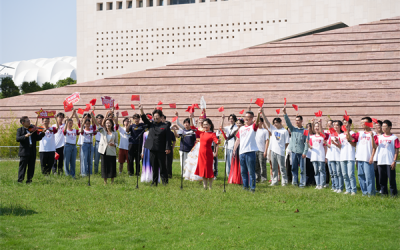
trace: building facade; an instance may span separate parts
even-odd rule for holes
[[[350,26],[400,15],[400,1],[396,0],[330,0],[229,0],[223,1],[209,0],[77,0],[77,77],[78,83],[129,73],[237,50],[269,42],[290,38],[315,30],[337,26]]]

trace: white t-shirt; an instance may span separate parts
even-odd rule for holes
[[[65,143],[65,139],[63,131],[65,126],[65,124],[61,124],[56,134],[55,135],[55,141],[56,149],[63,147]],[[55,124],[51,127],[57,128],[57,125]]]
[[[282,156],[286,156],[285,155],[286,144],[288,144],[290,140],[288,131],[285,129],[284,128],[278,129],[275,126],[271,125],[270,127],[272,135],[270,140],[271,150],[273,152]]]
[[[242,126],[239,130],[238,136],[240,139],[240,145],[239,154],[241,154],[249,152],[254,152],[258,151],[258,149],[255,137],[256,137],[256,133],[258,129],[258,127],[254,122],[252,125],[248,126]]]
[[[85,143],[93,143],[93,136],[96,135],[97,132],[94,130],[96,130],[96,126],[91,126],[90,130],[86,130],[85,128],[80,136],[80,137],[82,141],[80,142]]]
[[[229,137],[231,134],[232,133],[236,131],[238,127],[237,126],[235,123],[232,128],[232,125],[224,127],[224,131],[227,137]],[[235,138],[231,138],[228,142],[227,145],[227,149],[233,149],[234,147],[235,142]]]
[[[81,145],[82,145],[84,141],[83,133],[82,135],[80,132],[78,139],[78,143],[76,144]],[[96,130],[96,126],[95,125],[91,125],[90,127],[90,131],[94,131]],[[97,134],[96,132],[95,136]]]
[[[372,144],[373,137],[372,139],[370,133],[362,131],[357,133],[353,136],[355,140],[354,142],[357,142],[356,151],[356,157],[357,161],[369,162],[370,159],[372,154],[373,149]]]
[[[325,154],[324,141],[326,139],[325,135],[323,136],[319,135],[321,134],[316,134],[310,136],[309,142],[312,147],[311,152],[311,162],[325,162],[325,158],[326,158]]]
[[[339,140],[341,144],[340,159],[340,161],[355,161],[355,147],[352,146],[348,141],[345,133],[341,133],[339,136]],[[350,131],[350,135],[353,136],[355,132],[351,131]]]
[[[265,152],[265,148],[266,140],[270,139],[269,138],[269,134],[268,130],[267,130],[263,128],[258,128],[257,132],[256,133],[256,141],[258,149],[258,151]]]
[[[55,140],[55,135],[57,132],[57,128],[51,127],[50,126],[49,130],[44,131],[45,135],[42,139],[39,144],[39,152],[54,152],[56,151]]]
[[[328,142],[328,145],[329,143],[331,147],[328,149],[327,158],[330,161],[340,161],[340,148],[339,148],[331,142],[334,141],[337,143],[339,142],[339,138],[338,136],[334,136],[331,134],[330,134]],[[328,156],[328,152],[329,154],[329,159]]]
[[[65,139],[65,143],[72,144],[76,144],[76,138],[78,134],[79,136],[79,130],[75,129],[69,130],[65,128],[63,132]]]
[[[128,150],[129,144],[129,139],[130,135],[126,133],[126,131],[125,127],[120,127],[119,130],[120,135],[120,139],[119,148],[121,149]]]
[[[400,143],[398,137],[392,134],[391,136],[382,135],[375,137],[375,142],[378,146],[377,151],[378,158],[377,156],[378,165],[390,165],[394,162],[395,149],[400,148]]]
[[[96,133],[95,138],[95,140],[99,142],[101,138],[101,133]],[[98,130],[103,127],[100,126],[96,128],[98,129],[96,130]]]
[[[378,148],[377,148],[375,152],[373,160],[375,161],[373,162],[377,162],[378,150]],[[376,134],[377,137],[376,138],[380,135]],[[378,144],[376,145],[378,146]]]

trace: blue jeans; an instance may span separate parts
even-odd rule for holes
[[[240,154],[240,160],[241,174],[243,181],[243,189],[248,189],[249,187],[249,180],[248,175],[250,172],[250,188],[251,190],[255,190],[256,184],[255,167],[256,163],[256,153],[257,152],[253,151],[252,152],[248,152],[246,153]]]
[[[66,176],[70,175],[73,177],[75,177],[76,159],[77,154],[77,150],[76,145],[66,143],[64,147],[64,171],[66,175]]]
[[[376,191],[375,186],[375,176],[374,165],[364,161],[358,161],[358,177],[361,190],[364,196],[365,195],[375,195]]]
[[[231,149],[226,149],[226,173],[228,177],[229,175],[231,166],[231,162],[233,150]]]
[[[321,186],[323,187],[326,183],[325,162],[314,161],[312,163],[314,167],[315,177],[316,184],[317,186]]]
[[[94,154],[93,152],[94,158],[94,173],[96,174],[98,173],[100,157],[101,155],[98,151],[99,142],[97,141],[96,141],[93,148]]]
[[[336,171],[336,175],[337,179],[336,184],[336,189],[342,190],[343,192],[344,182],[342,172],[341,165],[340,161],[333,161],[333,167],[335,167]]]
[[[336,167],[336,161],[328,161],[329,175],[330,173],[332,184],[332,188],[333,190],[337,190],[338,188],[338,181]]]
[[[84,176],[88,175],[90,170],[90,174],[92,174],[92,159],[93,159],[92,155],[92,151],[93,149],[92,144],[88,143],[83,143],[81,147],[81,152],[82,154],[81,158],[82,162],[81,167],[82,167],[81,171],[81,175]]]
[[[345,185],[346,191],[347,192],[356,193],[357,189],[356,187],[355,170],[355,161],[340,161],[341,169]]]
[[[292,160],[292,183],[293,185],[297,185],[298,183],[298,167],[300,164],[300,183],[299,187],[305,187],[306,185],[306,173],[305,164],[305,159],[302,158],[302,154],[292,152],[291,154]]]

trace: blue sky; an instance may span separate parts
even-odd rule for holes
[[[0,64],[15,61],[26,60],[40,58],[49,58],[63,56],[76,56],[76,0],[0,0]]]

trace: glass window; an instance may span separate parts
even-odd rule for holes
[[[143,6],[143,0],[140,0],[139,3],[139,7],[142,8]]]
[[[129,1],[128,4],[128,8],[132,8],[132,1]]]
[[[99,10],[102,11],[103,9],[103,3],[100,3],[99,6]]]
[[[118,9],[122,9],[122,2],[119,2],[118,5]]]
[[[159,0],[159,6],[164,6],[164,0]]]
[[[170,4],[173,5],[184,4],[195,3],[195,0],[171,0]]]
[[[113,8],[113,3],[111,1],[109,4],[109,10],[112,10]]]
[[[153,5],[153,0],[149,0],[149,6],[152,7]]]

